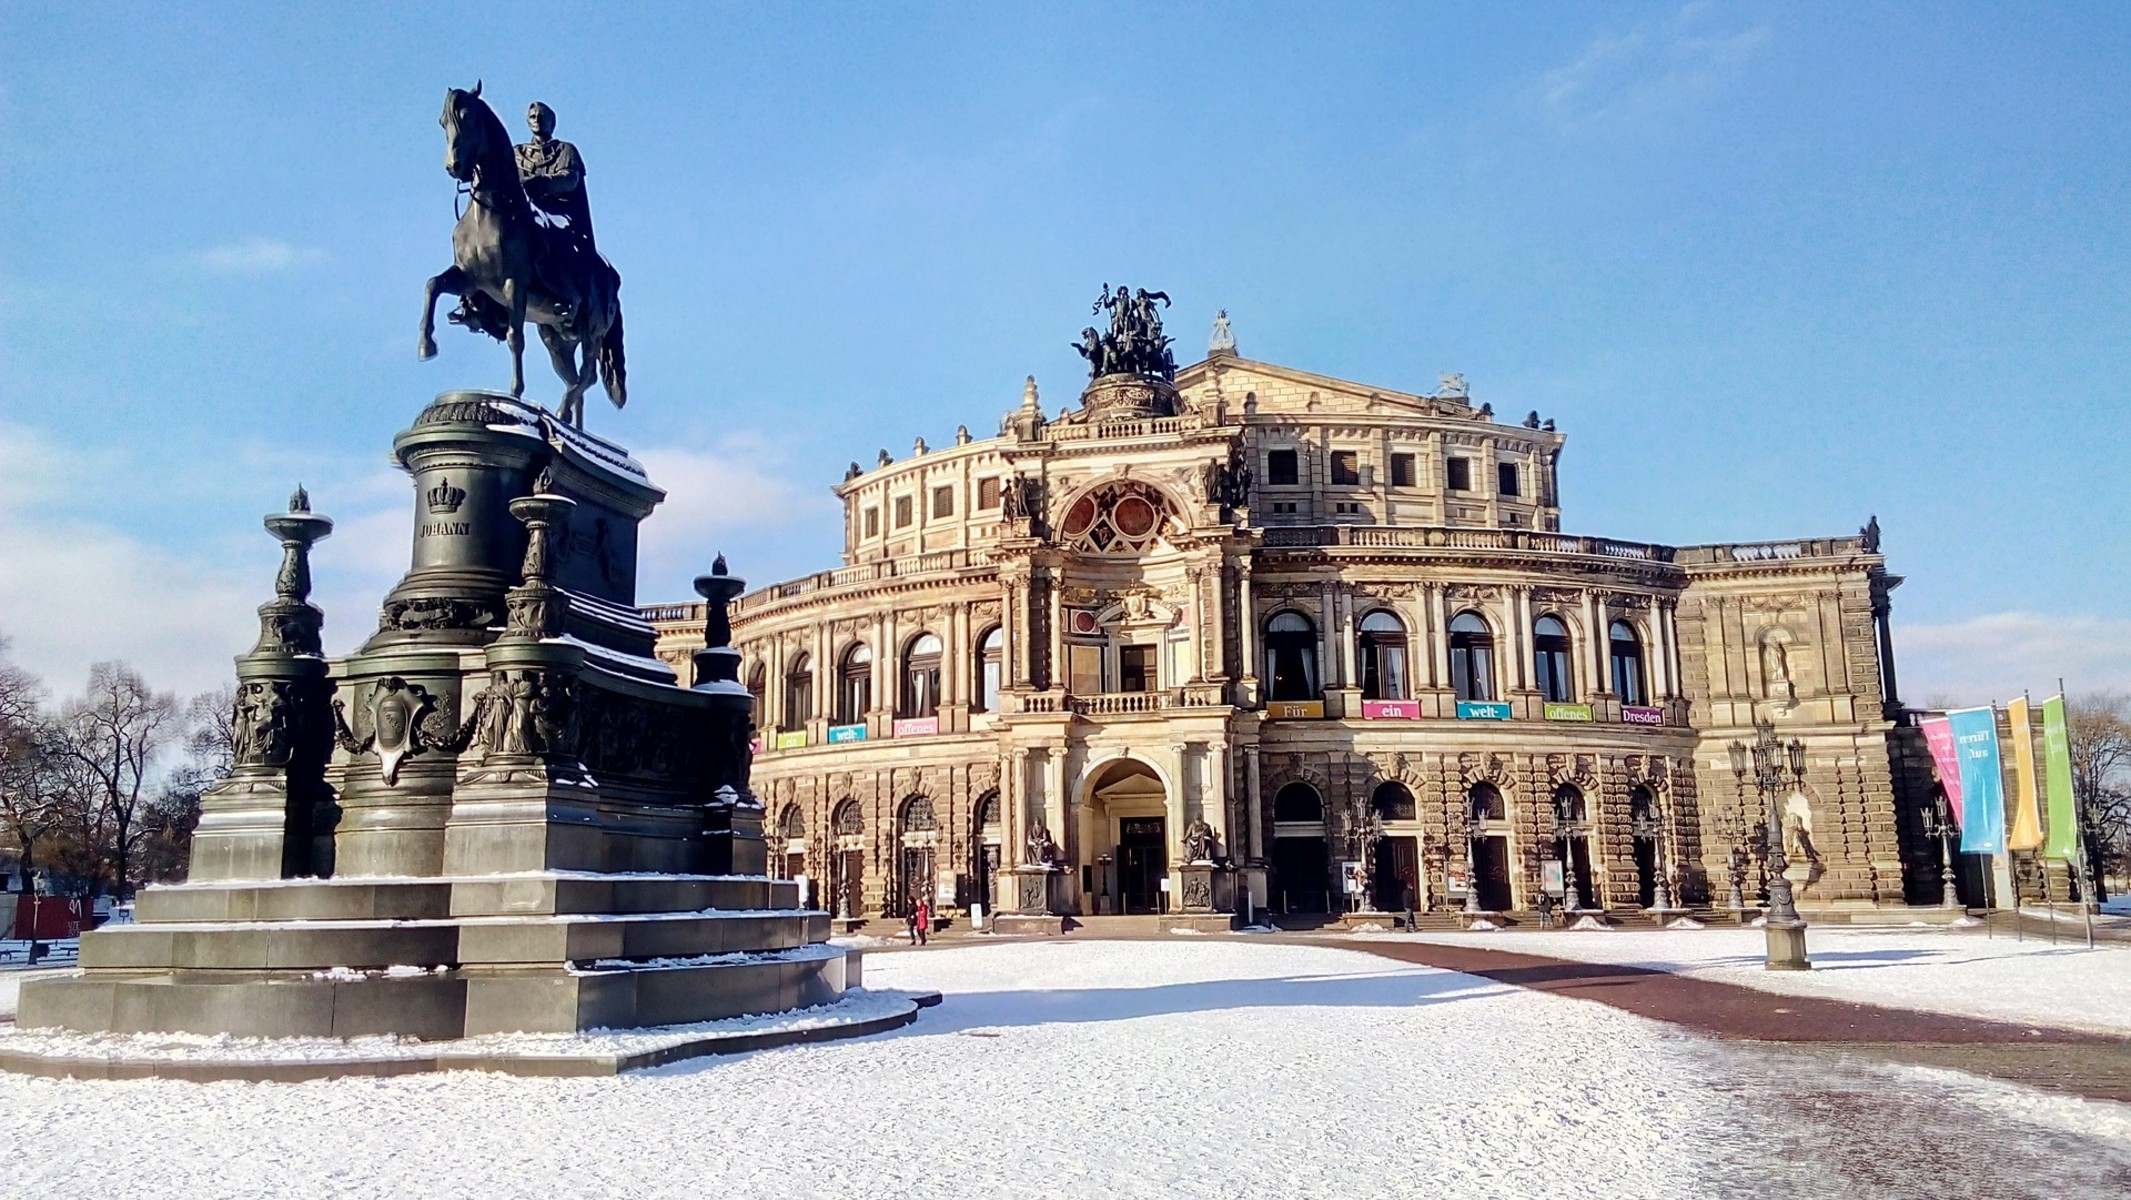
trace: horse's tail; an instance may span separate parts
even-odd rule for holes
[[[612,321],[601,342],[599,361],[602,382],[607,393],[617,409],[623,408],[627,401],[626,372],[623,320],[621,310],[617,302]]]

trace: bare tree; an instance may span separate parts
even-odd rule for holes
[[[148,802],[142,820],[140,878],[150,882],[182,877],[189,859],[191,839],[199,821],[204,793],[233,768],[232,739],[236,690],[232,683],[194,697],[185,706],[184,760],[172,770]]]
[[[2102,881],[2111,869],[2122,871],[2131,852],[2131,694],[2111,691],[2087,693],[2067,699],[2066,714],[2074,793],[2082,816],[2083,832],[2087,845],[2088,870],[2103,898]]]
[[[38,776],[40,755],[46,746],[41,736],[43,688],[36,678],[4,658],[10,641],[0,636],[0,830],[15,842],[26,879],[33,878],[37,846],[56,821]]]
[[[127,895],[131,853],[140,831],[138,818],[157,758],[177,730],[179,705],[174,694],[153,692],[139,674],[119,661],[95,664],[84,694],[68,702],[61,716],[68,750],[88,775],[100,835],[95,844],[107,848],[121,900]]]

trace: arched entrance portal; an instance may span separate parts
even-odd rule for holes
[[[1094,853],[1095,877],[1089,881],[1095,893],[1095,912],[1152,914],[1166,911],[1170,835],[1167,787],[1150,765],[1133,758],[1119,758],[1100,765],[1088,779],[1085,811],[1088,815],[1084,836]]]
[[[1272,860],[1272,908],[1281,913],[1325,913],[1331,911],[1331,886],[1323,800],[1317,791],[1307,783],[1295,782],[1282,787],[1275,795],[1273,809],[1275,831]]]

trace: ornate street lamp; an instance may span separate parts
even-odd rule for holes
[[[1791,885],[1785,873],[1788,865],[1784,851],[1780,798],[1787,784],[1802,784],[1805,767],[1805,747],[1800,739],[1784,744],[1776,736],[1771,723],[1757,722],[1757,741],[1750,747],[1734,740],[1728,747],[1735,776],[1744,784],[1750,758],[1755,789],[1768,813],[1765,856],[1768,874],[1769,907],[1765,920],[1766,945],[1765,970],[1804,970],[1812,967],[1806,954],[1805,925],[1795,906]]]
[[[1923,831],[1926,836],[1938,840],[1941,852],[1940,861],[1942,880],[1941,907],[1952,908],[1961,907],[1956,884],[1956,859],[1952,841],[1958,830],[1958,825],[1952,818],[1947,798],[1942,790],[1935,795],[1933,804],[1925,810],[1922,816]]]
[[[1376,868],[1374,850],[1382,835],[1382,820],[1373,803],[1369,803],[1355,816],[1350,832],[1356,860],[1362,864],[1363,892],[1360,902],[1360,911],[1373,913],[1378,911],[1375,904]]]
[[[1650,793],[1649,805],[1644,811],[1631,816],[1631,834],[1638,840],[1648,841],[1652,847],[1652,867],[1654,878],[1652,897],[1652,911],[1663,912],[1671,910],[1672,906],[1664,857],[1664,823],[1659,801],[1654,793]]]
[[[1485,831],[1485,821],[1477,812],[1469,810],[1466,824],[1468,857],[1468,873],[1466,893],[1463,909],[1464,913],[1477,915],[1483,911],[1478,900],[1478,844]]]
[[[1580,893],[1575,875],[1572,850],[1574,838],[1584,833],[1583,823],[1573,817],[1575,798],[1565,789],[1555,794],[1554,805],[1557,834],[1561,850],[1561,861],[1564,879],[1564,904],[1566,913],[1574,913],[1584,908],[1583,898]]]

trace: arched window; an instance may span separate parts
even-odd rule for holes
[[[1561,784],[1554,792],[1553,803],[1557,821],[1563,823],[1582,822],[1587,819],[1587,802],[1582,790],[1571,784]]]
[[[1534,624],[1535,679],[1543,700],[1549,702],[1569,702],[1574,696],[1570,639],[1565,624],[1554,615],[1541,615]]]
[[[935,715],[938,707],[941,677],[942,645],[939,638],[930,633],[922,633],[910,642],[905,653],[899,715],[908,718],[921,718]]]
[[[1389,611],[1377,610],[1366,615],[1360,623],[1357,645],[1362,694],[1365,699],[1386,700],[1401,700],[1408,698],[1407,665],[1407,637],[1405,627],[1398,617]]]
[[[1274,818],[1276,822],[1321,822],[1324,817],[1322,801],[1315,789],[1305,783],[1297,782],[1286,785],[1276,795],[1274,803]]]
[[[869,647],[861,641],[846,650],[839,664],[835,720],[840,725],[852,725],[864,722],[872,705],[872,682],[873,656]]]
[[[995,790],[986,793],[979,803],[977,824],[980,831],[988,827],[995,828],[1001,824],[1001,809],[999,793]]]
[[[1641,643],[1635,631],[1626,621],[1613,621],[1609,631],[1612,688],[1622,703],[1632,705],[1647,704]]]
[[[1417,819],[1417,809],[1414,797],[1406,786],[1396,781],[1387,781],[1377,786],[1372,797],[1372,803],[1378,817],[1384,821],[1412,821]]]
[[[1493,661],[1494,642],[1490,625],[1476,613],[1467,610],[1453,617],[1448,628],[1452,678],[1456,699],[1464,701],[1491,701],[1495,696]]]
[[[1316,636],[1313,624],[1300,613],[1288,611],[1275,614],[1268,623],[1265,638],[1266,676],[1269,698],[1278,701],[1304,701],[1318,698]]]
[[[979,640],[978,647],[974,711],[997,712],[1003,677],[1003,633],[1001,628],[993,627]]]
[[[803,840],[806,835],[804,814],[800,805],[795,803],[787,806],[781,819],[780,826],[783,836],[788,840]]]
[[[1470,814],[1478,819],[1490,821],[1506,820],[1506,809],[1504,799],[1499,789],[1488,783],[1482,782],[1472,785],[1468,793],[1468,805]]]
[[[785,680],[785,698],[782,728],[786,730],[802,730],[813,716],[813,671],[810,657],[802,653],[795,656],[788,669]]]
[[[758,726],[766,722],[766,666],[758,660],[749,671],[746,686],[751,697],[753,718]]]
[[[937,832],[938,824],[934,808],[928,797],[916,796],[906,801],[901,814],[901,828],[904,833]]]
[[[857,836],[864,834],[864,824],[861,808],[855,800],[846,800],[837,807],[833,820],[833,832],[840,836]]]

